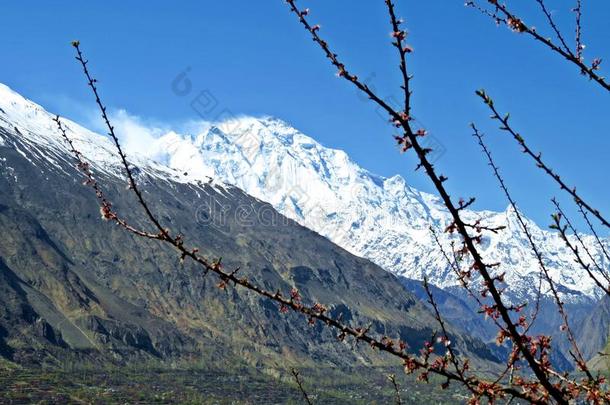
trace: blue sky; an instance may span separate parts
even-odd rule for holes
[[[0,30],[0,81],[53,111],[87,124],[94,107],[69,43],[74,39],[80,39],[107,104],[114,109],[123,109],[145,121],[178,127],[199,117],[189,105],[193,94],[208,90],[220,108],[236,114],[273,115],[285,120],[327,146],[343,149],[358,163],[371,171],[388,177],[399,172],[414,187],[431,192],[431,185],[422,174],[414,173],[415,156],[399,154],[392,139],[393,132],[371,103],[365,102],[347,82],[340,80],[281,0],[265,1],[184,1],[179,4],[159,1],[129,2],[111,0],[102,2],[3,2]],[[474,120],[487,134],[488,141],[521,208],[541,225],[549,224],[550,197],[561,194],[489,120],[487,111],[474,94],[474,89],[485,88],[502,111],[510,111],[513,123],[536,150],[543,151],[547,161],[596,206],[607,212],[610,190],[606,186],[608,167],[610,95],[578,74],[577,69],[527,38],[498,27],[459,0],[397,1],[399,15],[405,18],[410,34],[408,40],[415,50],[409,62],[413,78],[413,113],[445,150],[436,165],[450,178],[448,186],[455,197],[477,196],[477,209],[503,210],[507,205],[470,134],[468,124]],[[311,0],[299,3],[311,9],[311,21],[322,24],[322,33],[350,68],[385,97],[400,97],[398,69],[383,1]],[[585,3],[583,33],[586,58],[601,57],[610,65],[610,28],[607,23],[610,3],[600,0]],[[548,0],[549,6],[571,42],[574,28],[570,1]],[[543,29],[543,21],[533,1],[511,1],[521,6],[526,21]],[[182,97],[172,92],[172,81],[186,70],[194,92]]]

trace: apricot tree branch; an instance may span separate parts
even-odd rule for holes
[[[395,374],[391,374],[387,376],[389,381],[392,383],[393,391],[394,389],[395,403],[397,405],[402,405],[402,402],[403,403],[401,398],[400,391],[398,383],[396,379],[396,375]]]
[[[401,87],[404,93],[404,109],[405,117],[410,117],[411,113],[410,98],[411,98],[410,83],[411,78],[408,73],[406,63],[406,55],[412,51],[412,48],[405,44],[404,41],[407,35],[407,31],[402,29],[401,26],[402,21],[396,17],[395,11],[395,7],[392,0],[385,0],[393,31],[391,36],[396,40],[391,44],[398,50],[400,63],[399,67],[402,77],[403,83]]]
[[[446,347],[447,351],[444,357],[440,357],[436,361],[448,362],[448,361],[452,363],[456,373],[465,381],[469,380],[466,374],[467,368],[460,366],[459,360],[452,346],[452,343],[444,320],[441,315],[439,308],[434,298],[428,282],[427,277],[424,277],[423,284],[429,303],[432,307],[434,312],[434,316],[441,329],[442,335],[440,338],[441,343]],[[477,392],[468,385],[465,386],[474,394],[474,398],[479,398],[481,394]],[[446,388],[449,383],[447,382],[442,388]],[[493,397],[489,399],[493,401]]]
[[[579,243],[582,248],[585,252],[589,258],[591,262],[596,268],[599,273],[610,283],[610,278],[607,273],[594,257],[593,255],[577,230],[570,220],[569,218],[561,208],[557,200],[553,197],[552,202],[560,213],[561,213],[566,222],[567,226]]]
[[[579,211],[583,217],[596,241],[600,247],[606,259],[610,262],[610,254],[609,254],[605,245],[601,240],[598,234],[590,220],[586,211],[584,211],[581,205],[577,205]]]
[[[487,16],[492,17],[497,24],[504,24],[513,31],[528,35],[554,52],[560,55],[566,60],[580,68],[581,73],[597,83],[606,91],[610,91],[610,83],[602,76],[596,73],[599,68],[602,60],[596,57],[590,65],[585,64],[582,58],[582,52],[583,46],[581,42],[580,25],[580,5],[576,6],[577,18],[577,36],[576,55],[568,48],[564,50],[564,44],[559,45],[555,43],[550,39],[539,34],[535,28],[528,25],[520,18],[510,11],[505,4],[501,3],[497,0],[486,0],[494,10],[493,13],[480,6],[474,1],[467,1],[465,4],[483,12]]]
[[[84,185],[92,187],[99,202],[100,206],[100,212],[103,219],[112,221],[135,235],[151,239],[161,239],[158,234],[142,231],[130,225],[117,214],[113,209],[112,203],[108,200],[97,180],[92,173],[90,165],[85,160],[81,152],[77,150],[71,138],[67,135],[66,128],[62,125],[59,115],[53,118],[54,123],[55,122],[62,137],[68,144],[70,151],[77,161],[77,168],[85,177]]]
[[[545,15],[549,24],[557,37],[557,39],[561,42],[563,49],[568,53],[572,53],[563,36],[555,22],[550,12],[547,8],[544,0],[535,0],[540,5],[541,9]]]
[[[575,8],[573,10],[576,16],[575,19],[575,33],[576,53],[576,57],[581,61],[583,60],[582,53],[584,49],[584,45],[582,43],[582,26],[581,28],[582,9],[581,0],[577,0]]]

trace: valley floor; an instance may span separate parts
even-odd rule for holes
[[[300,392],[288,375],[277,378],[255,371],[249,371],[231,374],[215,371],[207,371],[199,369],[165,370],[160,369],[140,370],[122,368],[101,370],[51,370],[14,368],[0,371],[0,404],[175,404],[300,404],[304,402]],[[318,373],[316,377],[310,372],[302,372],[304,383],[313,402],[320,404],[380,404],[395,403],[395,393],[382,372],[377,373],[373,380],[365,383],[358,371],[351,377],[338,377],[333,373]],[[438,383],[423,384],[399,375],[402,402],[406,404],[452,404],[465,402],[464,396],[450,389],[445,391],[440,389]]]

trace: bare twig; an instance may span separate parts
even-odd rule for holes
[[[591,270],[591,266],[585,262],[577,246],[576,246],[568,239],[567,230],[569,227],[575,234],[580,243],[584,246],[579,236],[559,204],[557,200],[553,197],[552,201],[557,209],[558,213],[553,215],[553,223],[550,228],[557,230],[565,244],[574,254],[576,262],[586,271],[590,278],[594,281],[596,285],[606,293],[610,295],[610,288],[599,281],[595,276]],[[561,220],[566,220],[566,225],[562,224]],[[587,250],[586,245],[584,250],[588,253],[588,248]]]
[[[300,375],[299,371],[295,368],[291,368],[291,373],[297,385],[297,386],[301,393],[305,402],[309,405],[312,405],[312,401],[310,400],[309,396],[304,388]]]
[[[401,26],[402,20],[397,19],[395,12],[395,7],[392,0],[385,0],[393,31],[391,36],[396,40],[391,43],[398,50],[400,61],[399,67],[402,76],[403,84],[401,87],[404,93],[404,109],[405,117],[410,117],[411,113],[411,108],[410,103],[411,93],[409,84],[411,78],[408,73],[406,63],[407,65],[406,57],[408,53],[412,52],[412,48],[404,43],[407,35],[407,31],[402,29]]]
[[[464,381],[468,381],[469,377],[465,375],[468,369],[460,365],[459,360],[453,348],[451,340],[445,322],[442,317],[438,306],[434,298],[428,282],[428,278],[424,276],[423,285],[428,298],[428,302],[433,308],[435,318],[441,329],[442,334],[439,340],[446,347],[447,352],[444,356],[439,358],[440,361],[446,363],[451,362],[456,372]],[[468,385],[465,386],[473,393],[473,397],[477,399],[482,395],[486,395],[484,393],[478,392]],[[445,388],[449,385],[449,380],[442,386]],[[493,401],[493,397],[489,399]]]
[[[590,220],[586,211],[584,211],[581,205],[577,205],[578,209],[580,213],[583,217],[596,241],[601,249],[606,259],[610,262],[610,254],[609,254],[605,245],[601,240],[598,234]]]
[[[583,240],[581,236],[572,223],[569,218],[561,208],[557,200],[553,197],[552,201],[556,208],[562,215],[565,220],[568,227],[575,237],[589,258],[591,262],[597,269],[600,274],[610,283],[610,278],[607,273],[594,257],[587,245]]]
[[[394,390],[395,396],[395,404],[398,405],[402,405],[402,401],[399,387],[395,374],[391,374],[387,376],[389,380],[392,384]]]
[[[610,228],[610,222],[606,220],[599,211],[587,203],[577,192],[575,187],[568,186],[558,174],[554,171],[543,161],[541,153],[534,153],[524,140],[523,136],[514,130],[509,123],[509,115],[501,116],[496,108],[492,99],[484,90],[479,90],[475,92],[489,108],[492,112],[491,118],[497,121],[501,124],[500,129],[510,134],[522,148],[524,153],[532,158],[535,162],[537,167],[541,169],[559,185],[561,190],[565,191],[572,196],[576,204],[580,205],[593,215],[605,226]]]
[[[563,321],[562,330],[564,330],[571,345],[574,351],[574,359],[582,371],[586,373],[592,383],[595,380],[590,373],[569,324],[568,315],[561,300],[557,289],[544,262],[542,255],[531,234],[522,216],[519,211],[515,201],[512,197],[504,180],[500,173],[498,166],[495,163],[492,155],[486,144],[484,143],[483,136],[474,124],[470,124],[473,130],[473,134],[482,150],[488,161],[488,165],[492,168],[493,173],[511,206],[523,232],[524,233],[535,256],[546,281],[549,285],[551,291],[559,312]]]
[[[587,65],[582,58],[582,51],[583,47],[581,42],[580,25],[580,5],[577,5],[577,55],[568,49],[564,49],[564,43],[558,44],[538,33],[535,28],[527,25],[524,21],[509,10],[505,4],[495,0],[486,0],[494,10],[494,13],[480,6],[474,1],[467,1],[465,4],[474,8],[491,18],[498,24],[504,24],[513,31],[531,36],[536,41],[544,45],[548,48],[579,68],[582,74],[599,84],[605,90],[610,91],[610,83],[602,76],[597,73],[601,63],[601,59],[594,59],[591,65]]]
[[[59,116],[55,116],[54,120],[62,137],[68,144],[71,152],[77,161],[77,169],[82,172],[85,177],[84,185],[92,187],[99,202],[100,206],[100,212],[103,219],[112,221],[121,226],[128,231],[142,237],[153,239],[161,239],[158,234],[142,231],[130,225],[116,214],[111,203],[107,198],[97,180],[92,173],[90,165],[85,160],[82,154],[75,147],[73,142],[66,132],[66,128],[62,124]]]
[[[152,213],[144,199],[143,196],[136,183],[125,154],[123,151],[118,138],[115,133],[114,128],[111,124],[107,115],[107,110],[101,101],[96,84],[97,80],[92,78],[87,67],[88,61],[84,59],[83,55],[80,49],[80,41],[75,41],[71,43],[76,50],[77,54],[76,58],[80,63],[86,78],[88,86],[90,87],[95,97],[96,104],[98,105],[101,115],[108,130],[108,134],[114,143],[116,149],[126,173],[128,180],[128,184],[130,188],[136,196],[147,217],[151,222],[159,231],[159,238],[165,238],[169,236],[166,231]]]
[[[582,13],[581,0],[577,0],[576,5],[573,10],[575,14],[575,34],[576,52],[576,56],[578,60],[583,61],[582,52],[583,54],[584,46],[582,43],[582,28],[581,23]]]
[[[562,45],[564,50],[569,53],[571,53],[570,48],[567,44],[553,18],[550,12],[547,8],[544,0],[535,0],[540,6],[547,19],[549,24],[555,33],[555,34]]]

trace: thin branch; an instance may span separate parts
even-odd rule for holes
[[[114,128],[111,124],[107,115],[107,110],[100,98],[96,84],[97,80],[92,77],[87,67],[88,61],[84,59],[83,55],[80,49],[80,41],[73,41],[72,44],[76,50],[77,54],[76,58],[80,63],[86,78],[88,85],[94,94],[96,103],[100,109],[101,115],[108,130],[108,135],[113,141],[126,173],[128,180],[129,187],[133,191],[151,223],[159,230],[159,237],[164,238],[168,237],[167,232],[152,213],[143,197],[143,196],[136,183],[125,154],[123,151],[118,138],[115,133]]]
[[[547,19],[549,24],[555,33],[558,39],[561,43],[565,51],[571,54],[570,49],[563,37],[552,16],[548,9],[546,7],[544,0],[535,0],[540,6]]]
[[[395,404],[398,405],[402,405],[402,403],[403,403],[401,398],[400,391],[398,383],[394,374],[387,375],[389,380],[392,384],[394,390],[395,396]]]
[[[502,117],[496,108],[492,99],[484,90],[477,90],[476,93],[489,108],[492,112],[491,118],[501,123],[500,129],[510,134],[518,143],[522,148],[524,153],[532,158],[535,162],[537,167],[541,169],[559,185],[561,190],[565,191],[572,196],[576,204],[580,205],[597,218],[606,227],[610,228],[610,222],[603,217],[599,210],[595,209],[590,205],[576,192],[576,188],[568,186],[559,175],[548,166],[542,159],[541,153],[534,153],[527,144],[522,136],[513,129],[509,123],[509,114]]]
[[[575,34],[576,52],[576,56],[578,60],[583,61],[582,53],[584,49],[584,45],[582,43],[582,28],[581,23],[582,13],[581,0],[577,0],[576,6],[573,10],[576,15],[575,20]]]
[[[295,368],[291,368],[291,373],[302,395],[304,400],[308,405],[312,405],[312,401],[310,400],[309,396],[304,388],[301,380],[299,371]]]
[[[492,19],[498,25],[503,24],[508,25],[506,19],[502,17],[498,14],[498,9],[495,7],[493,12],[481,6],[475,1],[467,1],[464,6],[470,7],[476,10],[482,14]]]
[[[428,278],[424,276],[423,285],[428,298],[428,302],[432,307],[434,312],[434,316],[441,329],[442,335],[440,339],[446,348],[448,353],[440,360],[445,362],[450,361],[453,365],[456,372],[464,381],[467,381],[466,370],[463,366],[460,366],[459,360],[452,346],[452,344],[445,322],[442,317],[438,306],[434,298],[428,282]],[[475,398],[479,398],[482,393],[477,392],[468,385],[465,386],[474,394]],[[446,383],[448,385],[442,386],[445,388],[449,385]]]
[[[70,151],[77,161],[77,168],[85,177],[84,185],[90,186],[94,191],[99,202],[101,215],[104,220],[112,221],[135,235],[151,239],[160,240],[160,235],[140,230],[130,225],[115,212],[111,203],[107,198],[92,172],[90,166],[84,159],[83,155],[75,147],[73,142],[66,132],[66,128],[62,125],[59,115],[53,118],[62,137],[68,144]]]
[[[483,232],[481,231],[486,231],[491,232],[497,235],[499,231],[503,230],[507,227],[505,226],[490,226],[482,225],[479,220],[477,222],[473,224],[467,223],[464,224],[469,228],[473,229],[479,233]]]
[[[401,26],[402,21],[397,18],[395,12],[395,7],[392,0],[385,0],[391,24],[393,29],[392,36],[395,40],[392,44],[399,51],[400,64],[399,66],[402,77],[403,84],[401,86],[404,92],[404,110],[406,117],[410,117],[411,113],[411,108],[410,103],[411,93],[409,84],[411,78],[408,73],[406,58],[408,53],[412,52],[412,49],[404,43],[404,41],[407,35],[407,31],[403,30]]]
[[[539,34],[534,27],[528,26],[524,21],[509,10],[506,5],[496,0],[486,0],[494,10],[494,14],[480,6],[474,1],[467,1],[466,5],[474,8],[486,15],[494,19],[497,24],[503,23],[512,30],[516,32],[528,35],[565,59],[580,68],[581,73],[597,83],[606,90],[610,92],[610,82],[607,82],[605,78],[596,73],[601,63],[601,59],[594,59],[590,66],[586,65],[582,59],[578,56],[573,54],[570,50],[566,50],[562,48],[563,44],[559,45],[555,44],[552,40]],[[582,45],[578,42],[577,47],[582,49]],[[577,26],[580,26],[580,19],[578,18]],[[577,40],[580,41],[580,33]]]
[[[557,230],[565,244],[571,250],[575,257],[576,262],[583,268],[599,288],[603,290],[606,294],[610,295],[610,288],[602,284],[595,276],[591,270],[591,266],[584,261],[577,246],[576,246],[568,239],[567,230],[569,228],[574,230],[573,226],[562,209],[557,200],[553,198],[552,201],[558,211],[558,214],[552,215],[553,223],[550,228]],[[566,226],[561,223],[562,219],[566,219]],[[579,241],[581,239],[577,237]]]
[[[610,283],[610,278],[605,270],[601,266],[594,257],[588,247],[582,239],[579,233],[574,226],[567,215],[563,211],[560,206],[557,200],[553,197],[552,201],[555,206],[562,215],[565,220],[568,227],[576,238],[580,245],[583,249],[591,261],[591,262],[597,269],[600,274]]]
[[[577,205],[579,211],[585,220],[591,232],[596,240],[602,251],[607,260],[610,262],[610,255],[607,250],[605,245],[601,240],[599,236],[591,222],[586,211],[584,211],[581,205]]]

